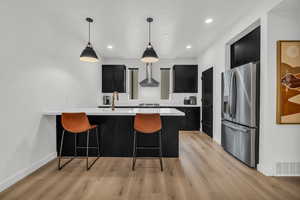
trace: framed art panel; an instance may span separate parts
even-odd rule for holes
[[[277,44],[277,123],[282,124],[300,124],[300,41],[278,41]]]

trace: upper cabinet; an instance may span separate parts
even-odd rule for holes
[[[102,65],[102,93],[111,93],[115,91],[119,92],[120,93],[125,93],[126,91],[126,66],[124,65]]]
[[[176,93],[198,93],[198,65],[174,65],[173,68],[173,92]]]
[[[231,64],[231,68],[233,68],[246,64],[250,62],[256,62],[260,61],[261,36],[261,29],[262,28],[258,27],[242,38],[233,44],[231,46],[231,60],[230,58]]]

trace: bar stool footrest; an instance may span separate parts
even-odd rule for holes
[[[79,149],[83,149],[90,148],[88,149],[93,148],[99,149],[97,148],[99,147],[84,147],[78,146],[75,148]]]
[[[136,149],[147,149],[152,150],[153,149],[157,149],[157,150],[161,148],[158,147],[136,147]]]

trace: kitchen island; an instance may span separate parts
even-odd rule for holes
[[[163,156],[166,157],[179,157],[179,130],[181,126],[182,117],[184,117],[184,113],[174,108],[116,108],[113,112],[111,108],[71,108],[69,109],[59,109],[44,111],[44,115],[56,116],[57,153],[60,145],[62,131],[63,129],[61,123],[61,114],[64,112],[72,113],[77,112],[85,112],[88,116],[90,123],[94,125],[94,124],[99,126],[99,130],[100,136],[99,140],[101,156],[108,157],[131,157],[133,150],[133,130],[134,116],[138,113],[146,113],[144,114],[158,113],[161,115],[163,127],[162,132]],[[141,146],[157,146],[158,142],[158,134],[153,134],[149,135],[143,134],[138,134],[138,144]],[[72,134],[65,134],[64,145],[62,156],[74,156],[74,138]],[[142,149],[138,151],[138,156],[149,157],[159,156],[157,150],[150,150]],[[86,134],[79,134],[77,141],[79,146],[86,146]],[[90,142],[91,146],[96,146],[96,138],[95,134],[90,134]],[[77,154],[79,156],[85,156],[86,152],[85,149],[78,149]],[[96,156],[97,152],[93,149],[90,149],[90,156]]]

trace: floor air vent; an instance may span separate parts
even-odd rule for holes
[[[279,176],[300,176],[300,162],[280,162],[276,163],[276,175]]]

